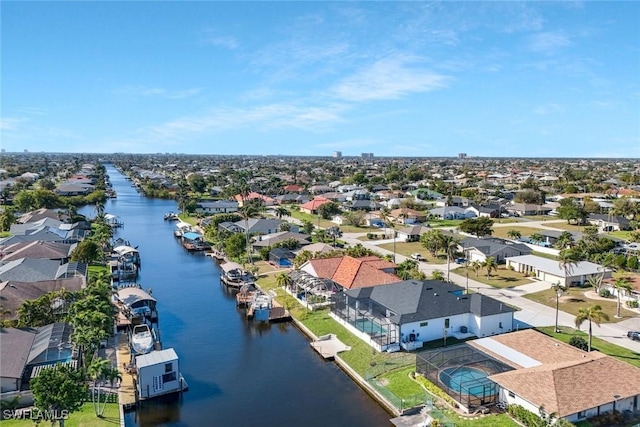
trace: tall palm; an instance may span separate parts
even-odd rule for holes
[[[558,255],[559,265],[563,270],[565,274],[565,283],[573,269],[581,260],[581,256],[579,252],[573,249],[566,249],[561,251]]]
[[[244,220],[246,251],[247,260],[253,264],[253,258],[251,255],[250,243],[249,238],[249,226],[248,222],[250,218],[257,214],[259,210],[255,204],[245,202],[239,211],[242,218]]]
[[[452,235],[447,234],[443,236],[442,244],[446,252],[447,260],[447,281],[450,281],[450,265],[452,260],[458,252],[458,246],[461,240]]]
[[[579,329],[584,321],[588,321],[589,325],[588,334],[588,350],[590,353],[592,346],[592,323],[595,323],[598,327],[603,320],[608,321],[610,316],[602,311],[602,307],[597,304],[588,307],[584,307],[580,308],[578,314],[575,319],[575,326]]]
[[[475,273],[475,274],[477,278],[482,267],[482,263],[480,261],[476,260],[471,263],[471,267]]]
[[[290,211],[284,207],[282,206],[280,206],[274,209],[275,214],[278,219],[282,219],[284,217],[290,216]]]
[[[495,257],[487,257],[482,266],[486,269],[487,273],[487,279],[489,279],[492,271],[497,271],[498,265],[494,258]]]
[[[568,247],[573,244],[574,240],[573,235],[568,231],[563,231],[558,237],[555,243],[555,247],[562,250],[562,249],[566,249]]]
[[[105,379],[108,371],[111,367],[111,363],[109,360],[97,358],[92,361],[87,370],[89,376],[92,381],[92,402],[96,416],[101,417],[104,413],[104,409],[106,406],[106,398],[103,406],[101,408],[101,401],[103,400],[101,397],[101,388],[98,384]]]
[[[620,312],[621,308],[621,294],[629,292],[633,289],[630,282],[629,278],[625,277],[620,277],[615,280],[612,284],[616,291],[617,299],[617,303],[616,318],[620,318],[621,316]]]
[[[559,314],[559,299],[562,294],[562,293],[566,291],[566,287],[559,282],[556,282],[558,283],[552,284],[551,288],[554,292],[556,296],[556,310],[555,325],[555,329],[556,333],[559,332],[558,320]]]
[[[529,239],[536,244],[539,244],[545,240],[544,236],[542,234],[538,233],[534,233],[530,235]]]
[[[284,272],[280,272],[276,277],[276,284],[280,287],[286,288],[291,287],[293,283],[293,279],[286,273]]]
[[[396,263],[396,237],[395,224],[392,217],[390,216],[390,212],[388,208],[383,208],[381,211],[381,218],[384,222],[386,227],[391,227],[393,234],[393,255],[392,262]]]

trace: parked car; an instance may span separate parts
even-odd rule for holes
[[[465,259],[467,258],[456,258],[455,261],[456,264],[465,264],[467,260]]]
[[[630,331],[627,333],[627,337],[631,339],[636,341],[640,341],[640,331]]]
[[[423,261],[425,260],[423,256],[419,253],[413,253],[412,255],[411,253],[411,258],[418,261]]]

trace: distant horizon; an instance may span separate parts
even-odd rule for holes
[[[0,76],[0,137],[7,152],[42,151],[113,153],[182,153],[186,155],[329,156],[339,150],[346,157],[357,157],[363,152],[373,152],[375,157],[442,158],[467,152],[470,157],[505,158],[640,158],[640,31],[637,24],[640,2],[507,1],[329,2],[23,2],[3,2],[0,18],[2,72]]]
[[[336,160],[341,158],[348,159],[361,159],[365,160],[386,159],[453,159],[458,160],[491,159],[516,160],[520,159],[541,160],[640,160],[640,158],[634,157],[582,157],[584,156],[572,157],[561,156],[555,157],[527,156],[513,157],[515,156],[476,156],[468,155],[464,158],[460,158],[456,155],[450,156],[445,155],[439,156],[380,156],[366,157],[359,155],[343,155],[336,158],[332,154],[324,155],[298,155],[276,154],[226,154],[165,152],[159,153],[127,152],[70,152],[42,151],[34,152],[30,151],[26,152],[21,151],[15,152],[5,152],[0,153],[0,158],[2,154],[15,155],[35,155],[39,154],[52,155],[66,155],[115,156],[122,155],[145,156],[192,156],[196,157],[200,156],[204,157],[208,156],[213,157],[271,157],[316,158],[324,158]]]

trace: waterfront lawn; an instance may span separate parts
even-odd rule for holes
[[[69,419],[64,421],[65,427],[111,427],[120,425],[119,412],[119,405],[116,403],[107,403],[103,418],[98,418],[95,414],[92,402],[85,402],[79,411],[70,414]],[[32,427],[36,425],[34,421],[28,420],[1,420],[2,427]],[[41,425],[46,425],[49,423],[44,423]]]
[[[531,283],[532,279],[524,276],[522,273],[507,269],[503,266],[500,266],[496,272],[494,271],[487,279],[486,270],[484,269],[479,269],[477,277],[474,271],[470,268],[469,277],[479,282],[498,288],[508,288]]]
[[[592,350],[596,350],[637,367],[640,367],[640,354],[626,348],[618,346],[614,344],[594,336],[592,338]],[[588,334],[573,328],[561,326],[560,329],[561,333],[555,333],[555,326],[549,326],[547,327],[538,327],[537,330],[545,334],[565,343],[569,343],[569,340],[574,336],[579,336],[588,341]],[[625,337],[621,337],[621,339],[629,339]],[[597,329],[597,325],[593,327]]]
[[[386,388],[398,397],[402,399],[409,399],[420,394],[426,394],[424,388],[409,376],[415,371],[415,365],[414,365],[391,371],[381,375],[377,379],[384,384]]]
[[[433,264],[446,264],[446,258],[444,254],[440,254],[436,257],[431,256],[431,253],[425,248],[424,248],[420,242],[396,242],[396,254],[402,255],[408,257],[414,253],[419,253],[425,258],[425,262]],[[394,244],[392,242],[378,245],[378,247],[391,251],[393,251]]]
[[[613,298],[605,300],[599,299],[591,299],[586,297],[585,292],[591,288],[586,288],[570,287],[560,299],[559,306],[560,310],[571,314],[576,317],[580,308],[585,308],[597,304],[601,306],[603,311],[610,316],[609,324],[627,319],[632,318],[637,314],[633,312],[625,309],[623,302],[620,310],[621,318],[615,318],[617,307],[617,300]],[[550,288],[546,290],[524,295],[524,297],[555,309],[556,305],[556,293]],[[593,328],[598,328],[595,324]]]

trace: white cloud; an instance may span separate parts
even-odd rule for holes
[[[532,51],[540,53],[551,54],[562,48],[572,45],[572,43],[568,36],[562,31],[556,32],[545,32],[536,34],[530,37],[529,42],[529,47]]]
[[[190,97],[196,95],[201,92],[201,88],[193,88],[181,90],[168,90],[163,88],[159,88],[139,86],[124,86],[114,90],[114,93],[121,95],[149,97],[160,97],[170,99],[181,99]]]
[[[23,118],[12,118],[6,117],[8,118],[0,118],[0,130],[7,131],[13,131],[18,130],[21,124],[27,121],[27,119]]]
[[[236,50],[239,46],[239,42],[234,37],[226,36],[220,36],[216,37],[211,37],[206,40],[207,43],[217,46],[223,47],[230,50]]]
[[[552,114],[563,113],[567,110],[562,106],[558,104],[553,103],[549,103],[551,104],[548,104],[536,107],[533,111],[535,114],[542,115],[548,115]]]
[[[448,80],[447,76],[437,74],[428,70],[415,67],[410,67],[411,63],[416,62],[416,58],[409,56],[400,55],[379,60],[367,68],[364,68],[352,76],[345,79],[332,89],[333,94],[341,99],[355,102],[388,99],[398,99],[412,93],[426,92],[444,87]]]

